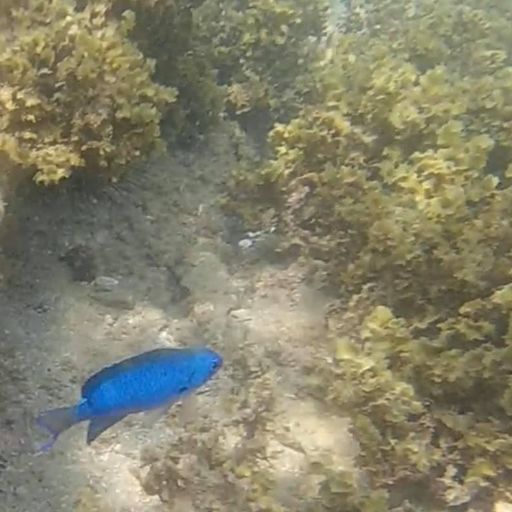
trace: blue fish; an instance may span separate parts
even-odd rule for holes
[[[126,359],[105,368],[88,378],[81,388],[81,399],[74,405],[42,412],[34,421],[51,435],[51,440],[39,448],[43,451],[48,451],[61,433],[80,422],[89,421],[87,433],[87,445],[95,440],[98,436],[130,414],[156,409],[165,408],[194,391],[209,380],[222,367],[223,359],[219,354],[205,347],[180,349],[170,348],[155,349]]]

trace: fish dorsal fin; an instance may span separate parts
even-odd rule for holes
[[[103,382],[107,381],[129,370],[134,367],[153,364],[159,362],[164,356],[169,357],[173,355],[178,356],[189,351],[186,349],[166,348],[158,348],[120,361],[102,369],[88,378],[82,386],[82,396],[85,397]]]
[[[88,426],[87,435],[87,444],[91,444],[94,440],[109,428],[120,421],[127,415],[122,414],[120,415],[114,415],[105,417],[93,418],[90,422]]]

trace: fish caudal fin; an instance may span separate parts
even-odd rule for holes
[[[48,451],[53,445],[60,434],[80,421],[77,416],[77,406],[70,406],[50,410],[42,413],[35,419],[35,424],[45,430],[51,435],[51,439],[47,442],[39,446],[39,451]]]

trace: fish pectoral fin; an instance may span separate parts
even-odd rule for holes
[[[87,444],[91,443],[99,436],[108,429],[126,417],[126,413],[121,415],[114,415],[103,417],[95,418],[91,420],[88,426],[87,435]]]
[[[145,412],[141,422],[144,427],[148,428],[153,426],[157,422],[168,414],[170,408],[174,402],[172,402],[162,406]]]
[[[170,409],[177,401],[173,400],[168,403],[159,407],[145,412],[142,421],[142,425],[147,428],[152,426],[163,418],[168,414]],[[197,411],[197,402],[196,397],[192,395],[188,395],[181,399],[180,419],[184,423],[190,422],[192,417],[193,418]]]

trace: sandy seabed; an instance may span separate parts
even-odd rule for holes
[[[229,232],[216,203],[229,173],[237,164],[235,142],[227,129],[192,151],[154,157],[115,186],[105,190],[73,190],[72,186],[51,190],[29,190],[6,210],[3,264],[5,271],[0,297],[0,512],[134,512],[219,510],[245,512],[243,503],[222,502],[226,494],[213,492],[226,477],[214,468],[207,469],[192,444],[184,448],[184,439],[213,434],[223,439],[224,453],[235,458],[249,426],[265,416],[266,426],[259,434],[266,456],[267,471],[281,484],[274,497],[288,510],[298,510],[307,458],[327,456],[339,467],[350,467],[355,450],[343,418],[327,414],[303,390],[303,364],[324,355],[324,309],[329,299],[307,282],[297,263],[277,263],[257,253],[257,245],[243,250],[236,243],[244,234]],[[180,346],[201,343],[212,345],[225,356],[225,365],[208,390],[185,407],[176,406],[167,417],[132,416],[115,426],[89,447],[85,443],[85,428],[82,424],[63,434],[50,454],[34,455],[30,420],[39,410],[75,402],[84,379],[96,370],[119,359],[156,346]],[[184,473],[179,486],[165,477],[166,457],[174,448]],[[258,394],[258,388],[268,399],[266,403]],[[266,377],[265,386],[253,385]]]

